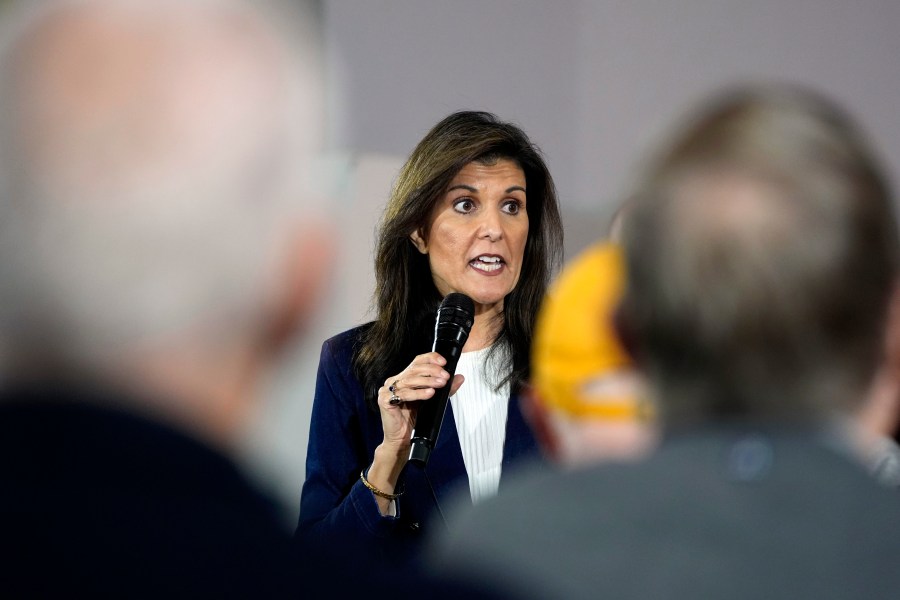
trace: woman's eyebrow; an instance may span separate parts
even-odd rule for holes
[[[458,184],[448,188],[447,192],[449,192],[458,189],[463,189],[468,191],[472,193],[477,193],[478,189],[472,186],[464,184]],[[521,191],[527,193],[525,188],[521,186],[515,185],[517,186],[512,186],[506,189],[504,193],[510,193],[514,191]]]
[[[476,188],[465,184],[458,184],[450,187],[447,191],[449,192],[458,189],[463,189],[468,191],[472,193],[477,193],[478,191]]]

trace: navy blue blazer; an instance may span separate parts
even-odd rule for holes
[[[380,414],[367,405],[361,385],[352,372],[351,358],[365,325],[342,333],[324,342],[319,364],[311,422],[306,468],[306,481],[303,485],[297,539],[308,545],[340,545],[346,550],[354,546],[370,558],[374,553],[385,555],[395,562],[401,555],[412,556],[422,540],[436,528],[447,527],[442,510],[454,499],[468,494],[468,481],[452,411],[448,403],[440,435],[425,470],[409,464],[403,471],[399,486],[404,492],[397,502],[397,517],[381,516],[373,495],[360,481],[360,472],[371,464],[376,447],[384,440]],[[504,477],[515,463],[539,459],[540,455],[536,441],[521,412],[517,395],[510,396],[501,478],[501,493]]]

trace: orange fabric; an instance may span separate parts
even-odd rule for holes
[[[612,323],[612,316],[624,290],[625,278],[624,259],[618,245],[599,243],[589,248],[567,265],[552,286],[539,314],[532,354],[532,374],[534,387],[545,404],[576,416],[589,416],[612,419],[647,419],[649,415],[646,403],[634,393],[634,386],[623,383],[632,375],[630,360],[617,338]]]

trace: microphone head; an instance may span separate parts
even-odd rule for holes
[[[461,293],[453,292],[444,297],[441,303],[440,309],[451,308],[462,310],[470,315],[474,315],[474,301],[468,296]]]
[[[452,358],[454,362],[466,342],[474,322],[474,301],[466,295],[459,293],[451,293],[446,296],[441,303],[436,315],[433,351],[441,353],[449,362]]]
[[[451,321],[456,322],[462,326],[467,330],[470,330],[474,319],[474,302],[470,297],[464,294],[455,292],[447,295],[442,301],[438,310],[437,320],[442,322]],[[464,323],[468,320],[468,324]]]

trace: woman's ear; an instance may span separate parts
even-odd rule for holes
[[[424,254],[428,253],[427,243],[422,234],[421,229],[417,229],[410,234],[410,238],[413,243],[420,253]]]

